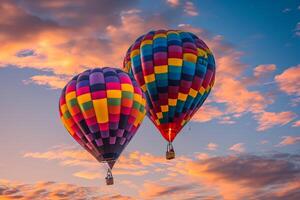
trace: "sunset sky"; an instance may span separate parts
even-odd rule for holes
[[[118,0],[0,0],[0,7],[0,143],[0,199],[184,199],[222,199],[229,200],[252,199],[282,199],[293,200],[300,199],[300,14],[300,1],[295,0],[227,1],[195,0],[163,0],[157,1],[135,0],[124,1]],[[127,50],[137,37],[149,31],[159,29],[178,29],[192,32],[205,41],[215,56],[217,68],[215,85],[208,99],[174,141],[177,159],[165,161],[166,142],[148,118],[145,118],[139,130],[114,167],[115,186],[105,186],[106,168],[82,149],[68,133],[60,121],[58,109],[58,102],[62,87],[75,75],[89,68],[106,66],[121,67]]]

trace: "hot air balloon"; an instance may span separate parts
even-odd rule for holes
[[[145,93],[148,106],[147,111],[148,116],[158,129],[163,137],[168,141],[166,156],[167,160],[175,158],[175,154],[172,142],[180,131],[186,124],[205,101],[210,92],[215,80],[215,62],[213,54],[204,42],[192,33],[178,30],[159,30],[157,31],[151,31],[137,39],[128,50],[123,63],[123,69],[135,78]]]
[[[59,104],[59,110],[61,119],[64,125],[70,134],[77,142],[100,162],[108,163],[108,168],[106,180],[107,185],[113,185],[113,177],[111,171],[119,156],[135,134],[139,127],[146,113],[145,105],[146,101],[142,91],[134,79],[130,78],[128,74],[120,69],[105,67],[85,71],[76,76],[70,81],[66,85],[61,94]]]

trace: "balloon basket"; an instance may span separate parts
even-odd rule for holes
[[[105,177],[106,181],[106,185],[113,185],[114,184],[114,180],[110,169],[108,169],[106,179]]]
[[[166,155],[166,159],[169,160],[176,158],[175,157],[175,152],[173,147],[171,143],[169,143],[167,147]]]

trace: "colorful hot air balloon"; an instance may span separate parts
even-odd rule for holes
[[[111,171],[116,161],[126,146],[135,134],[141,123],[146,113],[145,107],[146,101],[140,88],[134,79],[130,78],[128,74],[120,69],[105,67],[85,71],[73,78],[64,88],[60,97],[59,108],[61,119],[65,127],[74,139],[100,162],[106,162],[109,166],[106,179],[108,185],[113,184],[113,179]]]
[[[172,141],[184,126],[201,106],[210,92],[215,80],[215,61],[212,53],[204,42],[192,33],[176,30],[161,30],[157,31],[152,31],[138,38],[129,49],[124,60],[123,67],[126,71],[133,75],[145,93],[148,105],[148,109],[147,113],[149,117],[159,130],[163,137],[169,142],[166,155],[167,159],[171,159],[175,157]]]

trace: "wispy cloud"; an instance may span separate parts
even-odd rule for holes
[[[275,75],[275,80],[278,85],[280,90],[285,93],[289,95],[295,95],[300,96],[300,64],[295,66],[290,67],[284,71],[280,74],[276,76]]]
[[[243,153],[229,156],[211,156],[201,153],[196,154],[194,158],[185,156],[180,156],[170,163],[165,161],[164,157],[159,157],[146,153],[137,152],[121,157],[124,160],[119,163],[122,167],[118,167],[116,163],[115,173],[120,175],[134,173],[150,173],[155,172],[161,174],[160,179],[154,178],[150,180],[143,178],[144,183],[135,189],[137,195],[130,198],[143,199],[210,199],[228,199],[232,200],[253,198],[258,199],[285,199],[291,196],[296,200],[300,197],[296,191],[300,189],[300,185],[299,180],[300,176],[299,155],[285,154],[275,154],[256,156]],[[90,168],[86,166],[80,171],[75,173],[76,176],[87,179],[92,179],[100,175],[100,173],[91,173]],[[29,156],[56,159],[52,153],[46,152],[43,154],[26,154]],[[244,147],[241,142],[232,146],[231,149],[237,152],[243,152]],[[133,170],[128,173],[127,169],[136,165],[140,165],[137,169]],[[64,153],[69,157],[74,157],[74,155],[69,153]],[[128,179],[124,176],[122,180],[126,182]],[[94,195],[94,193],[89,193],[89,195]],[[136,178],[140,175],[135,174]],[[121,198],[123,194],[119,194]],[[84,158],[88,160],[91,158]],[[22,190],[17,193],[20,194]]]
[[[214,143],[210,143],[207,145],[207,149],[213,151],[217,149],[218,147],[218,145]]]
[[[246,151],[245,150],[244,143],[238,143],[233,145],[228,149],[230,150],[238,153],[242,153]]]
[[[283,139],[279,144],[275,145],[279,147],[283,146],[292,145],[300,142],[300,136],[283,136],[282,139]]]
[[[256,115],[255,117],[258,122],[259,126],[258,125],[257,131],[263,131],[273,127],[277,125],[283,126],[295,119],[297,115],[293,112],[289,111],[285,111],[283,112],[277,112],[279,113],[273,112],[264,112]]]
[[[30,184],[18,183],[10,181],[4,180],[0,180],[0,199],[8,199],[6,200],[15,199],[29,200],[48,199],[54,200],[69,199],[89,199],[100,200],[117,199],[117,200],[134,199],[124,195],[122,195],[111,189],[107,191],[105,188],[91,187],[84,187],[72,184],[53,182],[39,182],[34,184]]]
[[[168,4],[169,5],[172,7],[176,7],[179,6],[180,2],[180,0],[166,0],[166,1]]]
[[[185,1],[184,10],[184,11],[187,15],[192,16],[197,16],[199,15],[198,11],[193,2],[187,1],[186,3]]]
[[[293,127],[300,127],[300,120],[296,121],[295,121],[292,126]]]

